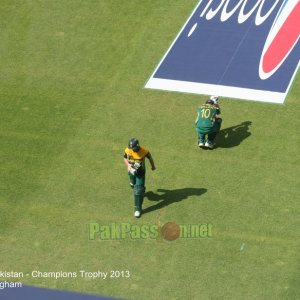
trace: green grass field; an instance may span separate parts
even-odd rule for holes
[[[0,133],[1,143],[0,188],[0,270],[30,273],[34,270],[48,271],[93,271],[130,270],[131,278],[84,279],[23,278],[23,284],[131,299],[167,300],[244,299],[300,299],[300,267],[299,142],[300,78],[298,73],[284,106],[229,99],[221,99],[223,126],[218,139],[218,147],[211,152],[197,148],[194,124],[197,106],[206,98],[190,94],[173,93],[144,89],[145,83],[198,1],[159,0],[86,0],[2,0],[0,14]],[[90,221],[103,224],[122,223],[160,225],[170,222],[181,224],[212,224],[212,238],[180,239],[171,242],[160,239],[88,240],[88,228]],[[139,219],[133,218],[133,199],[122,156],[129,138],[134,136],[150,149],[158,168],[154,173],[148,167],[146,187],[149,193],[144,202],[145,214]]]

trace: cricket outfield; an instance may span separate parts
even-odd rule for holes
[[[0,187],[0,272],[24,273],[24,278],[2,277],[0,281],[21,282],[26,285],[128,299],[200,300],[213,299],[300,299],[299,214],[299,141],[300,79],[298,71],[284,105],[225,98],[220,99],[223,122],[214,151],[199,150],[194,125],[198,105],[206,100],[206,96],[145,89],[145,84],[198,1],[163,0],[127,1],[105,0],[94,1],[2,0],[0,6],[0,105],[1,173]],[[123,159],[123,152],[130,137],[136,137],[151,150],[157,169],[154,173],[147,169],[147,191],[143,206],[144,212],[139,220],[133,217],[133,197]],[[101,226],[112,224],[129,224],[135,228],[161,228],[169,222],[184,226],[211,224],[211,236],[202,238],[174,238],[179,234],[175,226],[166,234],[170,238],[120,239],[100,240]],[[78,276],[58,277],[32,276],[33,270],[44,274],[61,272]],[[97,278],[80,276],[80,270],[92,274],[104,274]],[[95,240],[90,239],[89,225],[95,225]],[[199,235],[205,228],[196,227]]]

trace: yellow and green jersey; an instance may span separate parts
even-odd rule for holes
[[[220,114],[220,109],[213,105],[209,104],[204,104],[198,108],[197,113],[196,125],[197,131],[201,132],[202,133],[209,133],[213,131],[215,131],[215,119],[218,114]]]
[[[148,149],[144,147],[140,147],[139,151],[137,152],[135,152],[127,147],[125,150],[124,158],[126,158],[133,167],[137,168],[138,166],[142,166],[145,170],[145,157],[149,158],[151,157],[150,153]]]

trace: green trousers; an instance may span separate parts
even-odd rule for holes
[[[130,173],[128,173],[130,181],[133,187],[134,201],[134,211],[138,211],[140,212],[142,211],[142,207],[145,191],[145,175],[140,177],[139,176],[133,175]]]

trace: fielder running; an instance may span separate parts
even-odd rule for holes
[[[139,141],[134,138],[129,140],[128,146],[125,150],[124,158],[124,162],[127,167],[130,181],[130,185],[133,189],[134,195],[134,216],[137,218],[141,217],[143,198],[144,200],[145,188],[145,176],[146,172],[145,161],[145,157],[148,159],[151,165],[151,169],[154,170],[156,169],[154,161],[148,149],[139,145]]]
[[[211,149],[213,149],[215,139],[221,127],[222,119],[217,117],[221,112],[220,107],[218,103],[218,96],[211,96],[209,100],[206,101],[206,103],[200,106],[197,111],[197,118],[195,123],[196,127],[196,130],[198,134],[198,147],[205,147]]]

